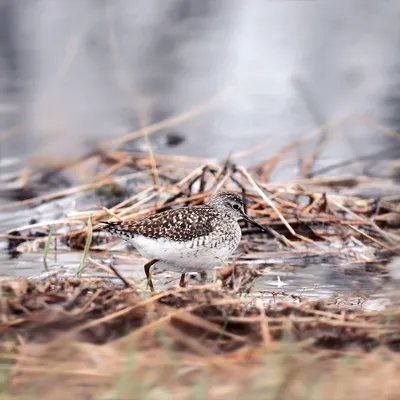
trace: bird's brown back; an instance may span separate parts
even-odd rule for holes
[[[152,239],[167,238],[176,241],[190,241],[198,237],[209,235],[213,230],[213,223],[220,216],[219,212],[211,207],[205,205],[203,206],[187,207],[167,211],[144,218],[139,220],[126,222],[103,222],[103,229],[108,230],[109,232],[125,238],[132,238],[136,235],[141,235]]]

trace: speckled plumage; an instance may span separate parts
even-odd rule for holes
[[[152,215],[146,218],[135,221],[127,222],[110,222],[105,229],[121,237],[132,238],[136,235],[142,235],[146,237],[155,239],[164,238],[179,242],[194,240],[196,237],[209,235],[213,229],[213,221],[218,219],[218,212],[214,209],[208,206],[195,206],[197,207],[175,209]]]
[[[157,260],[157,265],[163,268],[180,272],[199,271],[222,265],[233,253],[239,244],[241,237],[241,230],[237,220],[244,218],[254,223],[244,214],[242,199],[239,195],[229,192],[220,192],[207,203],[203,205],[191,207],[184,207],[155,214],[139,220],[127,222],[105,222],[103,228],[111,233],[131,242],[143,256],[149,259]]]

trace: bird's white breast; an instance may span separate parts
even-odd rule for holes
[[[241,237],[241,231],[239,225],[235,223],[230,233],[230,237],[225,237],[217,231],[209,236],[196,238],[190,241],[175,241],[164,238],[159,238],[155,239],[139,235],[135,236],[130,240],[140,253],[147,259],[156,259],[160,260],[157,264],[159,267],[180,272],[188,272],[204,270],[219,266],[223,266],[225,261],[231,256],[239,244]]]

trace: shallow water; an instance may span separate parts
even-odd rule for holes
[[[366,264],[356,260],[343,263],[343,258],[337,253],[330,256],[314,254],[310,257],[302,253],[296,255],[284,252],[273,252],[245,255],[237,261],[238,266],[246,265],[260,269],[262,275],[255,279],[252,288],[251,295],[271,298],[271,292],[294,294],[312,299],[329,298],[353,299],[356,304],[368,297],[369,302],[388,297],[390,293],[384,288],[387,276],[384,267],[378,268],[376,272],[366,272]],[[27,252],[21,253],[18,257],[12,258],[4,251],[0,251],[0,262],[2,266],[1,279],[5,279],[23,277],[33,279],[41,279],[49,276],[66,277],[75,277],[83,252],[58,250],[58,252],[50,251],[47,257],[48,272],[44,268],[43,251]],[[115,268],[125,277],[130,279],[143,290],[147,289],[143,266],[146,261],[134,250],[121,249],[122,251],[101,252],[93,251],[88,256],[92,259],[107,266],[111,259]],[[178,285],[180,274],[159,270],[156,267],[153,271],[153,282],[156,289],[166,288]],[[120,284],[120,280],[110,272],[87,261],[82,277],[106,277]],[[216,269],[207,272],[207,282],[215,282],[217,274]],[[190,274],[188,278],[189,284],[199,285],[200,278],[194,274]],[[277,295],[277,299],[285,299],[290,296]],[[380,305],[379,300],[377,304],[368,305],[373,309]],[[377,262],[378,266],[383,264],[386,258],[382,257],[382,263]]]

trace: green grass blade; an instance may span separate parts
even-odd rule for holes
[[[85,260],[87,256],[92,240],[93,233],[92,224],[91,218],[89,218],[88,223],[88,233],[86,242],[83,255],[77,270],[77,277],[81,277],[81,275]]]
[[[224,335],[224,333],[226,330],[230,320],[230,316],[231,317],[233,313],[233,309],[232,309],[230,310],[229,310],[227,315],[224,321],[224,323],[221,329],[221,331],[217,339],[217,342],[221,341],[223,339]]]
[[[50,250],[50,246],[52,239],[53,234],[52,229],[50,229],[47,241],[46,242],[45,248],[44,251],[43,262],[45,270],[48,272],[49,270],[47,262],[47,258],[49,250]]]

